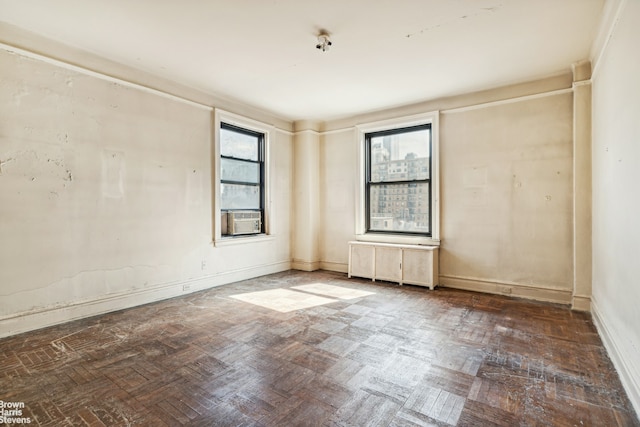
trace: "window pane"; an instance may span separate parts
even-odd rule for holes
[[[370,139],[371,182],[383,182],[407,180],[420,180],[429,178],[430,150],[430,128],[408,132],[374,137]]]
[[[396,231],[422,233],[430,233],[429,208],[429,183],[408,183],[406,184],[389,184],[371,185],[369,194],[370,210],[369,227],[371,231]]]
[[[237,160],[222,158],[221,161],[221,180],[226,181],[237,181],[251,183],[260,183],[260,166],[258,163],[254,163]]]
[[[229,184],[221,183],[221,210],[236,209],[260,209],[260,186],[243,185]]]
[[[233,157],[241,159],[253,160],[255,161],[259,160],[259,136],[254,135],[250,135],[225,128],[220,128],[220,145],[221,155],[229,157]]]

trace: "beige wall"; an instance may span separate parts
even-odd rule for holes
[[[294,135],[294,200],[293,207],[294,227],[295,231],[292,235],[292,268],[307,271],[313,271],[320,268],[319,262],[320,260],[318,243],[320,228],[319,206],[320,202],[319,193],[319,133],[313,129],[297,129]]]
[[[212,244],[212,185],[211,180],[212,108],[185,101],[118,80],[2,49],[0,55],[1,70],[0,103],[0,255],[0,336],[66,320],[143,303],[270,272],[289,269],[291,256],[290,239],[293,141],[289,131],[276,131],[271,144],[271,180],[278,185],[272,196],[275,237],[265,242],[216,248]]]
[[[353,128],[347,128],[336,132],[325,133],[321,139],[320,159],[321,181],[320,189],[321,199],[321,231],[319,240],[321,263],[322,268],[336,271],[347,272],[348,248],[347,242],[355,239],[355,211],[356,203],[357,167],[359,160],[357,156],[357,145],[358,136]]]
[[[612,2],[616,7],[613,31],[604,37],[607,42],[602,50],[595,52],[596,62],[594,67],[593,86],[593,275],[593,312],[598,328],[636,410],[640,414],[640,287],[640,188],[640,71],[640,58],[638,54],[638,42],[640,38],[640,2],[633,0]]]
[[[23,326],[25,314],[49,316],[52,322],[165,297],[292,266],[305,269],[322,268],[347,271],[347,242],[355,238],[358,151],[356,124],[441,109],[442,230],[441,283],[451,286],[569,302],[571,291],[571,79],[565,74],[538,81],[404,107],[319,125],[277,123],[271,154],[275,239],[253,245],[211,246],[211,107],[198,104],[51,61],[2,51],[3,95],[14,102],[4,105],[0,158],[3,162],[0,186],[10,203],[3,204],[3,242],[2,273],[11,302],[0,307],[7,332]],[[98,308],[87,309],[86,301]]]
[[[571,143],[573,130],[587,146],[590,136],[577,116],[588,116],[590,81],[582,75],[583,85],[572,90],[570,72],[536,81],[340,119],[306,129],[232,100],[223,100],[3,25],[2,41],[17,48],[0,49],[0,255],[0,336],[113,310],[289,268],[293,257],[301,268],[347,271],[347,242],[355,238],[358,152],[356,125],[431,111],[441,110],[441,283],[445,285],[570,303],[573,292],[587,309],[590,302],[589,250],[582,251],[591,217],[583,206],[590,194],[581,183],[589,176],[589,161],[593,162],[593,317],[634,404],[640,412],[640,290],[638,285],[640,242],[638,183],[640,179],[640,61],[636,52],[640,33],[640,3],[634,0],[609,0],[604,31],[594,45],[592,160]],[[217,107],[277,126],[271,144],[273,238],[256,243],[216,247],[212,246],[211,107]],[[21,54],[20,49],[47,55]],[[573,106],[575,94],[585,95]]]
[[[572,93],[563,93],[544,97],[459,111],[443,112],[441,119],[441,194],[442,198],[440,272],[442,284],[483,290],[511,293],[519,287],[528,286],[540,289],[552,289],[555,297],[563,298],[572,290]]]
[[[541,81],[536,84],[507,88],[424,104],[421,110],[416,106],[374,115],[377,120],[439,109],[439,105],[446,106],[440,113],[441,238],[440,283],[449,286],[490,292],[511,294],[569,303],[573,289],[572,200],[573,171],[572,160],[573,99],[570,81],[556,78]],[[321,241],[322,266],[345,272],[348,260],[347,242],[355,238],[355,189],[357,184],[357,138],[355,128],[343,121],[324,134],[322,139],[321,158],[323,231]],[[354,120],[366,122],[366,116]],[[507,95],[499,102],[500,94]]]

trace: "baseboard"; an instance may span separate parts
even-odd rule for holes
[[[567,290],[520,284],[516,283],[491,281],[487,280],[447,275],[440,275],[438,286],[495,294],[511,296],[555,303],[564,304],[571,304],[572,290]]]
[[[291,269],[305,271],[315,271],[321,269],[320,264],[322,264],[318,261],[312,261],[296,260],[294,259],[291,264]]]
[[[76,302],[61,306],[43,308],[32,311],[14,314],[0,319],[0,338],[84,318],[133,307],[191,293],[235,282],[278,272],[289,270],[291,266],[289,261],[274,263],[235,270],[189,280],[165,284],[106,295],[94,299]]]
[[[572,310],[578,311],[591,312],[591,299],[589,296],[585,296],[573,295],[572,300],[572,307],[571,305]]]
[[[621,340],[616,335],[615,331],[607,326],[606,316],[599,310],[596,299],[592,299],[591,304],[591,312],[594,323],[610,358],[618,374],[629,399],[631,402],[638,418],[640,418],[640,372],[637,372],[635,367],[629,361],[638,354],[625,356],[620,350],[619,346],[615,344]]]
[[[339,263],[323,261],[321,262],[320,263],[320,269],[330,271],[344,273],[348,273],[348,264],[346,263]]]

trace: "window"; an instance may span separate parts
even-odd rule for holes
[[[360,153],[361,164],[360,173],[361,180],[356,203],[356,239],[361,240],[394,243],[439,244],[438,185],[438,112],[430,113],[358,126],[361,138]]]
[[[272,238],[273,229],[271,225],[272,219],[270,206],[269,143],[273,130],[272,126],[225,111],[216,109],[214,113],[213,176],[213,241],[216,246],[242,244]]]
[[[220,130],[220,208],[223,213],[233,210],[252,210],[262,212],[264,205],[264,157],[263,152],[264,138],[263,134],[224,123],[221,123]]]
[[[431,194],[431,123],[417,126],[367,133],[365,135],[366,169],[366,187],[365,192],[367,212],[366,227],[368,232],[384,232],[431,235],[430,218],[430,204],[421,205],[418,201],[418,194]]]

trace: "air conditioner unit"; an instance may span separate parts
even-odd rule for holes
[[[262,226],[262,214],[258,211],[230,211],[226,213],[226,235],[256,234],[261,232]]]

